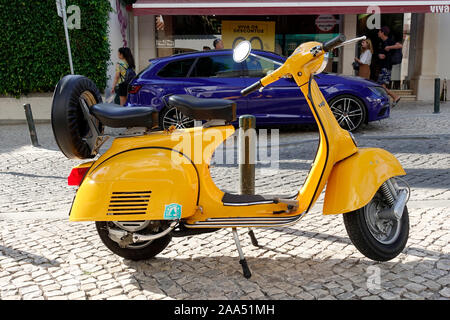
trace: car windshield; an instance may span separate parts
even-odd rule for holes
[[[262,58],[258,56],[253,56],[253,55],[248,57],[245,61],[247,68],[247,76],[250,77],[260,78],[263,77],[277,69],[279,65],[275,63]]]

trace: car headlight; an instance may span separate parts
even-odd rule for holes
[[[389,99],[388,95],[385,89],[384,88],[380,86],[375,86],[377,87],[369,87],[370,90],[377,95]]]

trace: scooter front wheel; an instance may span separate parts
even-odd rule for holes
[[[409,231],[409,220],[408,211],[406,205],[400,219],[384,219],[380,213],[388,207],[383,194],[379,190],[371,201],[364,207],[355,211],[343,214],[344,223],[348,234],[352,242],[359,251],[367,257],[376,261],[388,261],[400,254],[405,247],[408,239]]]
[[[172,237],[168,234],[160,238],[152,240],[135,243],[131,243],[124,246],[120,246],[118,242],[114,241],[110,236],[110,228],[117,227],[113,222],[98,221],[96,224],[97,231],[99,235],[101,240],[106,247],[114,253],[126,259],[134,260],[135,261],[144,260],[152,258],[161,252],[167,247],[170,242]]]

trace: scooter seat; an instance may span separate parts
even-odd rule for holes
[[[188,117],[197,120],[225,120],[226,122],[230,122],[236,120],[236,104],[233,100],[219,99],[213,99],[199,98],[189,95],[171,95],[168,101],[170,106],[175,107],[183,114]]]
[[[158,125],[158,113],[156,109],[148,106],[138,107],[125,107],[109,103],[101,103],[92,106],[91,109],[92,114],[104,125],[112,128],[135,127],[143,127],[152,128]]]

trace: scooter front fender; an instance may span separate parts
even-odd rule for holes
[[[382,149],[374,148],[361,148],[353,155],[335,164],[331,172],[327,185],[324,202],[323,214],[327,215],[344,213],[353,211],[363,207],[372,199],[377,191],[384,182],[390,178],[406,174],[398,160],[390,153]]]
[[[191,160],[182,153],[171,148],[159,147],[141,147],[120,152],[111,156],[101,158],[93,164],[84,179],[78,190],[71,209],[70,221],[114,221],[179,219],[188,217],[196,213],[199,196],[199,179],[197,171]]]

